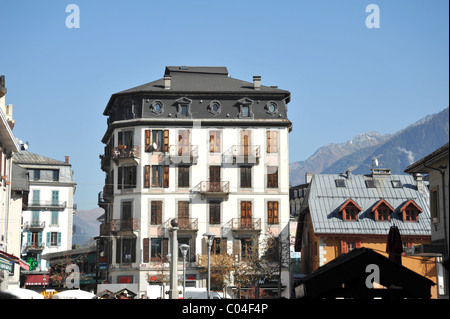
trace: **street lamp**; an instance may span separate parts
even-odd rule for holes
[[[204,233],[203,236],[207,237],[207,245],[208,257],[208,261],[207,284],[207,299],[210,299],[210,253],[212,245],[213,239],[215,236],[216,235],[210,232],[206,232],[208,233]]]
[[[179,219],[175,218],[170,221],[172,227],[171,231],[172,235],[171,246],[172,255],[171,257],[170,280],[170,290],[169,299],[178,299],[178,271],[177,267],[178,261],[178,243],[177,236],[178,224],[178,220]]]
[[[185,299],[185,277],[186,279],[185,270],[186,266],[185,264],[186,260],[186,256],[189,249],[190,248],[189,245],[183,244],[179,247],[183,255],[183,299]]]

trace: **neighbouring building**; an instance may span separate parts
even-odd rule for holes
[[[430,196],[431,230],[431,245],[425,245],[415,246],[410,249],[411,256],[437,256],[438,288],[439,298],[445,299],[449,298],[448,286],[449,240],[449,149],[449,142],[435,151],[409,166],[405,171],[417,177],[421,178],[421,174],[428,174]]]
[[[355,249],[364,247],[388,257],[387,250],[388,236],[392,226],[398,227],[402,242],[399,248],[404,250],[411,246],[431,243],[430,212],[428,201],[429,193],[425,182],[420,178],[416,180],[410,175],[392,175],[390,169],[373,168],[371,174],[365,175],[355,175],[348,171],[342,174],[314,174],[300,212],[296,238],[296,251],[301,251],[303,274],[310,274],[334,259]],[[401,259],[401,264],[436,283],[436,269],[434,257],[409,257],[399,252],[397,257]],[[436,285],[431,291],[432,299],[437,297]]]
[[[189,245],[186,274],[187,287],[206,287],[205,257],[207,250],[203,233],[210,232],[215,233],[212,254],[229,253],[237,263],[262,241],[271,236],[280,237],[287,243],[289,239],[289,182],[288,137],[292,124],[287,117],[287,105],[290,101],[290,92],[271,86],[261,85],[261,76],[253,76],[253,83],[231,78],[226,67],[187,67],[169,66],[161,79],[112,95],[104,111],[108,126],[102,141],[106,146],[100,164],[105,174],[105,186],[99,196],[99,206],[105,209],[105,217],[100,232],[109,261],[108,282],[112,284],[125,284],[140,295],[146,293],[148,285],[161,285],[169,276],[168,256],[170,221],[175,218],[179,220],[178,243]],[[282,269],[282,296],[290,296],[289,266]],[[216,283],[216,290],[222,284],[232,288],[235,283],[232,278],[225,283]],[[271,284],[266,282],[260,284],[270,291]]]
[[[13,154],[19,151],[20,147],[12,132],[15,123],[12,112],[12,104],[5,104],[5,97],[7,90],[5,84],[5,75],[0,76],[0,189],[1,187],[0,196],[0,290],[2,289],[18,287],[20,268],[20,236],[21,204],[16,205],[16,197],[12,193],[12,183],[13,171],[12,158]],[[17,201],[22,201],[20,197]]]
[[[48,284],[48,262],[42,258],[43,255],[72,249],[73,218],[76,208],[73,201],[76,185],[73,179],[73,171],[67,155],[64,162],[53,159],[24,150],[14,154],[13,163],[22,169],[27,170],[29,189],[28,203],[22,212],[22,221],[21,256],[30,266],[29,271],[22,271],[23,277],[23,284],[27,286],[44,286]]]

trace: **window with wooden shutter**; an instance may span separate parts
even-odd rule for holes
[[[221,131],[217,130],[213,130],[211,131],[210,132],[210,136],[209,143],[210,153],[219,153],[221,149],[220,144],[221,146]]]
[[[169,166],[164,166],[163,171],[164,171],[163,182],[163,186],[164,188],[168,188],[169,186]]]
[[[150,165],[145,165],[144,168],[144,188],[150,188]]]
[[[278,166],[267,166],[267,188],[278,188]]]
[[[150,239],[148,238],[144,238],[143,241],[143,262],[145,263],[149,262],[150,250]]]
[[[151,217],[150,219],[151,225],[158,225],[162,224],[162,201],[152,201],[151,204]]]
[[[187,166],[179,166],[178,169],[178,187],[189,187],[189,167]]]
[[[267,204],[268,220],[268,224],[278,224],[279,222],[279,220],[278,215],[279,217],[278,210],[278,201],[268,201]]]
[[[152,142],[151,144],[151,130],[145,130],[145,152],[150,152],[152,151],[151,146]]]
[[[251,179],[252,181],[251,170],[252,168],[249,166],[241,166],[240,169],[240,187],[243,188],[251,188],[252,186]]]
[[[184,229],[188,228],[189,224],[189,201],[178,201],[178,210],[177,215],[179,223],[179,227],[180,229]]]
[[[169,151],[169,130],[164,130],[164,137],[163,141],[164,145],[163,151],[164,153],[168,153]]]
[[[277,153],[278,151],[278,131],[270,131],[270,130],[266,132],[266,143],[267,149],[266,147],[267,153]]]
[[[210,202],[209,205],[210,224],[220,224],[220,202]]]

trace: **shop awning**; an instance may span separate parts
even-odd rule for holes
[[[23,269],[28,271],[29,270],[29,266],[26,262],[19,258],[11,254],[1,251],[0,252],[0,257],[2,257],[6,259],[15,263],[18,263]]]
[[[27,276],[25,283],[25,285],[48,285],[49,281],[48,275],[42,274],[38,275],[31,275]]]

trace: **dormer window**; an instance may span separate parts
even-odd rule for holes
[[[190,108],[192,102],[193,101],[188,98],[184,97],[177,100],[176,99],[177,111],[176,117],[191,117],[192,115]]]
[[[383,199],[382,199],[372,208],[372,212],[374,213],[374,219],[377,221],[388,221],[390,220],[390,216],[394,211],[394,210],[390,204],[388,203]]]
[[[252,109],[253,100],[252,100],[248,98],[243,98],[239,100],[238,99],[239,111],[238,118],[253,118],[254,116]]]
[[[400,208],[400,212],[402,215],[404,221],[407,222],[418,222],[419,216],[419,215],[423,210],[411,199],[410,199]]]
[[[361,207],[357,204],[352,199],[348,199],[339,209],[339,211],[344,221],[357,221],[358,217],[358,214],[362,211]]]
[[[151,103],[150,108],[151,112],[157,115],[161,115],[164,111],[164,106],[162,102],[158,100],[156,100]]]

